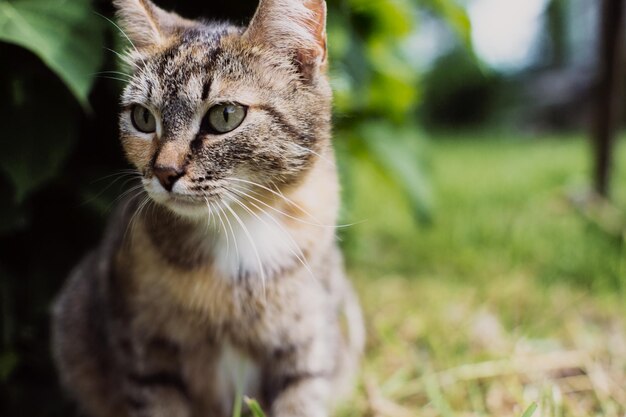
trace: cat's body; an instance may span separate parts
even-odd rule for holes
[[[224,417],[230,415],[238,389],[259,400],[271,417],[328,416],[330,406],[347,387],[357,365],[364,339],[359,305],[343,273],[342,258],[335,241],[338,188],[330,137],[330,93],[324,73],[325,62],[324,5],[322,0],[263,0],[249,28],[195,23],[165,12],[143,0],[117,1],[126,30],[137,47],[132,64],[136,72],[123,97],[122,141],[129,160],[137,167],[150,200],[142,200],[143,193],[122,203],[112,218],[101,245],[76,268],[55,305],[53,321],[53,347],[62,382],[88,415],[95,417]]]

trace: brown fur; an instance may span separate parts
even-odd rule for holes
[[[322,0],[263,0],[249,28],[193,22],[161,10],[146,0],[116,0],[121,20],[135,46],[130,55],[133,76],[122,97],[121,139],[126,155],[143,176],[144,191],[122,203],[111,220],[101,245],[76,268],[55,304],[53,314],[53,347],[62,383],[87,414],[96,417],[150,416],[155,417],[224,417],[231,413],[239,367],[245,374],[242,390],[258,399],[271,417],[325,417],[355,371],[364,341],[359,305],[345,276],[335,236],[339,189],[330,138],[330,90],[326,76],[325,5]],[[216,103],[240,103],[248,113],[239,127],[222,135],[203,130],[200,119]],[[159,122],[155,133],[142,133],[134,129],[129,117],[135,104],[146,106]],[[182,173],[171,192],[162,188],[154,173],[154,166],[172,166]]]

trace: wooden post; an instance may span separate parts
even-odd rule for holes
[[[621,99],[624,73],[623,68],[623,54],[624,0],[602,0],[602,4],[600,28],[600,49],[599,76],[597,81],[595,122],[593,134],[595,153],[595,171],[594,180],[595,192],[604,197],[610,197],[610,177],[612,169],[612,151],[616,135],[621,124]]]

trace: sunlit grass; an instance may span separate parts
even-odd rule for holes
[[[622,243],[588,223],[570,204],[567,196],[585,189],[589,182],[588,145],[581,139],[546,138],[539,140],[434,138],[431,144],[434,183],[439,197],[433,225],[416,229],[402,199],[388,190],[381,176],[364,163],[351,172],[354,201],[347,216],[350,221],[366,220],[344,236],[351,274],[362,298],[368,325],[368,347],[360,386],[353,399],[340,410],[339,417],[374,416],[439,416],[554,417],[623,416],[626,411],[626,308],[623,303],[624,253]],[[618,159],[621,167],[616,176],[616,204],[626,208],[626,149],[622,145]]]
[[[520,272],[543,282],[566,282],[594,289],[602,288],[616,290],[626,274],[623,246],[584,220],[570,205],[568,197],[585,189],[589,184],[589,151],[587,143],[581,138],[504,139],[442,138],[436,137],[431,140],[432,180],[437,194],[433,225],[417,229],[401,197],[391,192],[372,167],[364,163],[356,167],[348,185],[354,201],[346,214],[346,222],[366,221],[353,228],[345,238],[352,266],[380,274],[392,271],[415,277],[438,277],[453,280],[490,282],[494,276]],[[626,146],[621,146],[617,173],[614,186],[617,203],[626,211]]]

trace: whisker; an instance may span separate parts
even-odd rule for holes
[[[299,254],[295,252],[292,248],[288,248],[289,250],[298,260],[305,268],[309,273],[313,279],[317,279],[316,278],[305,259],[306,259],[305,255],[300,247],[287,230],[281,225],[279,221],[256,205],[250,202],[250,203],[262,213],[267,214],[270,219],[285,233],[292,244],[298,250]],[[237,199],[236,196],[233,196],[235,202],[269,228],[271,228],[265,220],[264,220],[252,210],[243,202]],[[232,193],[228,190],[224,190],[228,193],[232,195]]]
[[[225,207],[230,212],[241,227],[244,233],[252,246],[254,252],[260,269],[259,272],[260,272],[263,291],[265,301],[266,297],[266,278],[265,273],[262,262],[255,243],[245,224],[232,208],[226,204]]]
[[[350,226],[353,224],[347,225],[329,225],[317,223],[309,222],[300,218],[296,217],[284,212],[277,208],[251,195],[247,193],[241,188],[232,188],[232,191],[236,191],[245,197],[253,200],[278,213],[284,216],[299,222],[309,225],[325,228],[340,228]],[[236,187],[236,184],[232,184],[231,187]],[[253,193],[255,191],[249,190]]]
[[[209,208],[209,223],[217,225],[216,218],[215,210],[213,206],[206,196],[205,199]]]
[[[219,204],[218,206],[216,202],[216,206],[218,207],[218,210],[216,210],[216,214],[219,219],[221,225],[223,229],[226,240],[227,252],[227,257],[229,253],[230,242],[229,244],[229,235],[224,221],[220,213]]]
[[[227,177],[223,179],[234,181],[238,181],[252,185],[263,189],[283,199],[288,203],[294,206],[306,214],[314,220],[321,224],[317,218],[311,214],[306,210],[299,205],[288,198],[281,193],[271,189],[268,187],[258,183],[251,181],[238,178],[231,177]]]
[[[128,83],[129,81],[130,80],[109,76],[101,75],[97,75],[95,76],[96,78],[105,79],[116,80],[124,83]]]
[[[150,197],[146,195],[135,211],[130,220],[128,224],[124,233],[123,241],[126,241],[126,239],[129,229],[134,232],[135,222],[135,221],[137,217],[146,205],[151,199]],[[132,239],[132,234],[131,237]]]
[[[137,54],[138,56],[142,56],[137,48],[130,38],[124,31],[121,27],[117,25],[114,21],[103,15],[97,12],[93,12],[97,15],[103,18],[113,25],[114,27],[118,29],[121,34],[126,38]],[[143,63],[143,58],[142,61]]]
[[[121,184],[121,188],[122,188],[126,187],[128,183],[139,179],[140,183],[136,185],[142,185],[143,187],[143,183],[141,181],[142,175],[140,174],[135,175],[137,176],[133,176],[130,178],[125,179],[123,183]]]
[[[132,75],[129,74],[124,72],[111,70],[106,70],[108,71],[102,71],[91,74],[94,75],[104,75],[113,74],[123,76],[129,78],[127,79],[132,79]]]
[[[100,179],[91,182],[92,184],[96,182],[104,180],[115,176],[116,178],[112,181],[105,187],[98,192],[93,196],[89,198],[82,202],[83,205],[90,203],[99,197],[107,190],[111,187],[117,182],[122,179],[130,176],[131,178],[126,180],[122,185],[123,188],[127,182],[135,179],[139,177],[139,175],[136,171],[131,173],[129,172],[124,172],[108,175]]]
[[[112,177],[124,174],[124,175],[133,174],[139,174],[137,170],[131,169],[123,169],[96,179],[90,182],[90,184],[95,184],[93,183],[99,182]]]
[[[126,196],[135,191],[140,191],[144,188],[142,184],[137,184],[124,192],[117,197],[108,205],[107,209],[108,209],[113,205],[125,198]]]
[[[325,225],[325,227],[332,227],[341,228],[348,227],[360,224],[366,221],[364,220],[346,224],[332,225]],[[277,185],[272,181],[269,181],[272,185],[280,195],[284,198],[286,198]],[[305,212],[305,214],[308,214],[309,216],[313,216],[310,214]],[[297,206],[295,207],[298,208],[303,209]],[[314,220],[316,220],[315,217]]]
[[[106,50],[113,53],[124,63],[134,67],[136,69],[141,69],[140,65],[139,67],[135,62],[134,63],[130,57],[124,55],[112,49],[107,47],[102,48]]]
[[[211,216],[211,208],[210,208],[208,199],[205,197],[204,196],[205,203],[206,201],[207,213],[208,211],[207,216],[206,233],[208,234],[210,230]]]
[[[234,234],[234,229],[227,214],[220,203],[216,202],[216,205],[220,211],[223,215],[226,221],[231,232],[232,237],[234,246],[235,246],[235,250],[238,267],[239,267],[240,263],[241,260],[235,233]]]
[[[336,164],[332,161],[324,156],[309,148],[300,145],[296,143],[291,142],[290,145],[297,147],[297,148],[310,153],[320,158],[323,162],[327,163],[330,167],[335,168]]]

